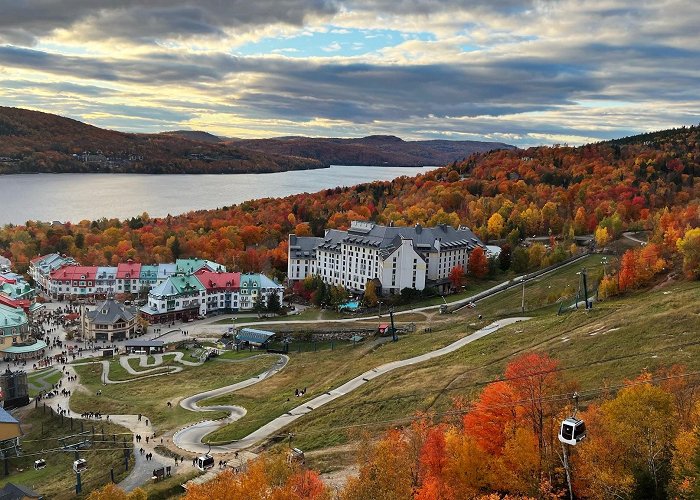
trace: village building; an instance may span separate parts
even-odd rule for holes
[[[163,283],[172,275],[176,274],[177,267],[175,263],[162,263],[157,266],[156,286]]]
[[[133,294],[138,294],[140,290],[140,282],[141,264],[128,260],[127,262],[118,264],[116,276],[117,294],[122,294],[126,293]]]
[[[202,268],[194,274],[206,290],[205,314],[218,313],[231,313],[239,310],[240,304],[240,273],[226,272],[213,272],[206,268]]]
[[[109,293],[114,294],[116,291],[116,279],[117,267],[105,267],[101,266],[97,268],[95,282],[95,287],[96,297],[106,297]]]
[[[177,259],[175,264],[176,266],[176,272],[193,274],[201,269],[206,269],[210,271],[219,271],[226,272],[226,267],[215,262],[204,259],[196,258],[189,258],[187,259]]]
[[[166,263],[155,265],[146,265],[129,260],[116,266],[80,266],[75,261],[44,256],[38,259],[33,269],[33,277],[36,283],[44,283],[45,288],[39,288],[57,300],[106,298],[109,293],[117,295],[126,294],[145,294],[152,288],[163,283],[171,276],[177,273],[178,268],[185,269],[227,271],[223,265],[203,259],[179,259],[178,263]]]
[[[42,340],[38,340],[29,336],[29,323],[27,313],[23,307],[0,301],[0,355],[7,360],[12,360],[36,358],[42,357],[48,345]]]
[[[27,300],[31,301],[36,295],[35,290],[30,283],[26,281],[22,275],[10,272],[0,273],[0,294],[4,295],[12,299],[19,300]]]
[[[139,277],[140,289],[139,293],[144,292],[148,292],[151,288],[157,284],[158,278],[158,273],[159,265],[142,265],[141,268]]]
[[[21,307],[13,307],[6,304],[0,303],[0,351],[4,351],[14,344],[20,343],[27,339],[29,332],[29,324],[26,312]]]
[[[81,328],[84,339],[100,342],[110,342],[128,339],[134,336],[137,331],[137,318],[136,311],[118,302],[111,295],[104,302],[100,303],[93,309],[86,307],[81,308]]]
[[[71,257],[62,256],[56,253],[52,253],[34,258],[30,262],[29,273],[37,289],[45,293],[49,293],[49,279],[51,272],[65,266],[77,265],[77,262]]]
[[[78,298],[94,297],[96,294],[96,281],[98,268],[95,266],[86,266],[70,265],[58,269],[52,272],[50,276],[48,293],[59,300],[69,299],[73,297]]]
[[[292,282],[303,280],[308,276],[318,275],[326,284],[341,286],[353,292],[363,293],[368,280],[376,280],[383,295],[398,294],[404,288],[422,290],[427,287],[434,287],[443,293],[450,288],[449,274],[454,267],[460,265],[466,269],[470,252],[477,247],[485,247],[472,231],[464,227],[456,228],[443,224],[430,228],[423,228],[419,223],[413,227],[383,226],[365,221],[352,221],[351,226],[347,231],[332,229],[326,230],[324,238],[302,237],[291,234],[289,238],[288,263],[288,279]]]
[[[155,287],[149,292],[147,304],[140,308],[141,315],[151,323],[159,323],[180,320],[189,320],[206,314],[206,293],[204,287],[195,275],[178,273],[170,277],[163,283]]]
[[[241,328],[235,336],[239,346],[247,346],[249,345],[257,347],[265,347],[271,339],[275,336],[275,333],[270,331],[262,330],[251,328]]]
[[[258,300],[262,306],[267,307],[271,294],[277,295],[278,303],[282,304],[284,292],[284,287],[266,276],[262,274],[242,274],[240,280],[240,310],[253,310]]]

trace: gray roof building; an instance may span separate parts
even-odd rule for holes
[[[293,234],[289,236],[288,275],[290,280],[302,279],[310,275],[318,275],[326,282],[333,285],[341,285],[353,291],[363,291],[367,280],[379,279],[383,287],[394,293],[404,288],[422,289],[426,286],[448,287],[449,272],[456,266],[466,266],[469,253],[477,247],[484,247],[484,243],[467,227],[454,228],[445,224],[424,228],[420,224],[410,227],[384,226],[366,221],[353,221],[347,231],[332,229],[326,230],[324,237],[300,237]]]
[[[109,298],[102,303],[97,305],[95,309],[86,311],[86,316],[93,324],[100,325],[112,325],[121,322],[131,322],[135,317],[135,311],[131,308],[129,308],[118,302],[112,298]]]

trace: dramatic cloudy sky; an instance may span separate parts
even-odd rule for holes
[[[298,134],[320,136],[353,136],[390,133],[404,137],[495,140],[521,145],[560,143],[575,144],[675,126],[700,122],[700,4],[696,0],[163,0],[0,0],[0,104],[58,113],[105,127],[130,131],[200,129],[227,136],[258,137]]]

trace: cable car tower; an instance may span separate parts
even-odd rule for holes
[[[76,495],[79,495],[82,491],[81,474],[88,469],[88,463],[86,459],[80,457],[80,450],[90,447],[92,443],[88,437],[91,433],[88,431],[87,431],[76,434],[59,438],[58,439],[62,451],[75,453],[75,459],[73,463],[73,470],[76,475],[76,486],[75,484]]]

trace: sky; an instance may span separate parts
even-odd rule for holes
[[[351,137],[390,133],[406,139],[488,140],[526,146],[557,143],[574,145],[700,122],[700,2],[696,0],[209,0],[190,1],[176,0],[0,0],[0,105],[34,109],[67,116],[102,127],[125,131],[154,132],[179,129],[202,130],[228,137],[254,138],[292,135]]]

